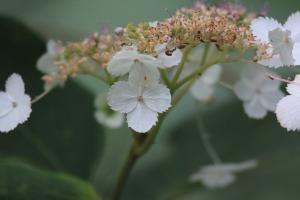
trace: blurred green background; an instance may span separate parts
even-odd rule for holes
[[[158,138],[150,151],[138,163],[133,172],[125,189],[124,200],[163,200],[168,199],[177,200],[238,200],[242,199],[257,200],[298,200],[300,196],[299,186],[300,172],[300,135],[296,133],[288,133],[279,126],[274,115],[270,113],[265,120],[257,121],[249,119],[243,112],[242,105],[231,92],[219,87],[214,101],[204,111],[207,128],[211,134],[211,140],[224,161],[237,162],[252,159],[259,159],[259,165],[257,169],[241,174],[236,182],[227,188],[212,191],[188,182],[188,177],[202,165],[211,163],[203,148],[196,125],[197,106],[189,95],[171,112],[164,124]],[[82,76],[67,84],[64,89],[57,89],[42,101],[33,106],[33,113],[31,119],[12,133],[0,135],[0,199],[40,200],[45,199],[65,199],[80,200],[99,199],[97,193],[104,199],[108,199],[119,169],[125,158],[132,139],[129,130],[125,127],[119,130],[112,130],[98,126],[93,117],[93,100],[95,95],[106,89],[103,84],[95,80]],[[108,26],[111,30],[128,22],[153,21],[165,18],[173,14],[176,9],[185,6],[190,6],[193,2],[186,0],[60,0],[0,0],[0,21],[1,33],[0,57],[1,63],[0,82],[3,86],[5,79],[13,72],[18,72],[25,78],[26,88],[32,97],[42,92],[41,74],[35,70],[35,61],[45,50],[45,41],[51,38],[65,41],[79,40],[91,33],[100,30],[102,26]],[[290,13],[300,9],[300,1],[290,0],[271,0],[267,1],[251,0],[240,1],[251,10],[259,10],[266,2],[269,6],[269,15],[283,22]]]

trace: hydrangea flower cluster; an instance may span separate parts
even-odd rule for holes
[[[55,87],[64,83],[69,77],[75,77],[79,74],[87,74],[99,79],[109,86],[107,94],[102,94],[97,99],[95,105],[96,109],[95,118],[101,124],[111,128],[116,128],[121,126],[125,117],[129,128],[135,133],[144,133],[145,138],[141,140],[136,139],[130,155],[136,159],[148,150],[158,132],[159,127],[169,110],[189,91],[197,101],[206,102],[214,97],[214,88],[228,79],[223,77],[223,73],[226,69],[225,64],[239,62],[242,69],[238,79],[234,84],[226,82],[243,104],[244,109],[249,118],[260,119],[265,117],[268,112],[275,112],[278,120],[282,126],[288,130],[300,130],[300,106],[299,102],[300,94],[300,78],[298,74],[294,81],[289,81],[268,71],[265,67],[273,68],[300,65],[300,12],[293,13],[283,25],[272,18],[261,16],[261,13],[249,12],[242,6],[233,4],[224,4],[212,6],[199,2],[191,8],[184,8],[177,11],[175,15],[161,21],[145,22],[135,25],[131,23],[124,27],[118,27],[110,34],[93,33],[82,41],[76,42],[70,42],[64,45],[60,42],[52,40],[48,42],[47,51],[38,61],[37,66],[40,71],[44,73],[45,91],[41,96],[31,101],[29,96],[25,94],[22,78],[18,75],[14,74],[7,80],[5,92],[0,92],[0,132],[9,132],[27,120],[31,112],[31,104],[37,101]],[[203,168],[191,179],[195,181],[199,180],[209,187],[213,188],[229,185],[235,178],[235,173],[252,168],[257,164],[253,162],[238,164],[219,164]],[[281,82],[288,82],[287,90],[289,95],[285,96],[280,89]],[[254,49],[258,52],[248,61],[245,55]]]

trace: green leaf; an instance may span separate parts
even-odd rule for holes
[[[92,186],[74,177],[63,174],[50,172],[37,169],[31,166],[19,161],[13,160],[0,160],[0,199],[11,200],[80,200],[100,200],[100,199],[92,187]]]
[[[20,157],[37,165],[49,169],[67,173],[78,176],[84,179],[89,179],[93,174],[94,168],[99,161],[103,147],[104,136],[101,128],[96,122],[93,116],[93,99],[92,95],[81,88],[73,82],[68,82],[66,86],[62,89],[56,89],[45,98],[33,105],[33,111],[29,120],[25,124],[20,126],[14,131],[7,134],[0,134],[0,157]],[[10,74],[14,72],[21,74],[25,82],[26,88],[26,92],[32,97],[39,94],[43,91],[43,83],[41,80],[41,74],[37,71],[35,66],[38,57],[44,53],[46,44],[42,39],[18,22],[14,20],[7,19],[2,17],[0,21],[1,30],[0,35],[1,40],[0,51],[1,68],[0,79],[0,85],[4,86],[5,81]]]

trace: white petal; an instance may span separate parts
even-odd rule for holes
[[[201,78],[204,83],[212,85],[212,84],[216,84],[219,80],[222,72],[222,66],[217,64],[212,66],[206,70],[205,71],[200,78]]]
[[[252,98],[255,93],[255,88],[250,85],[251,84],[246,81],[241,80],[237,82],[234,86],[234,92],[240,100],[244,101],[248,101]]]
[[[258,63],[264,66],[267,66],[272,68],[276,68],[284,66],[284,65],[281,60],[279,55],[273,55],[272,58],[268,59],[260,60]]]
[[[284,28],[290,31],[291,31],[291,36],[294,42],[300,42],[300,29],[299,25],[300,19],[300,13],[298,10],[298,12],[291,14],[284,25]]]
[[[293,65],[295,61],[293,57],[293,47],[294,45],[292,39],[290,38],[291,32],[287,30],[288,31],[280,29],[282,28],[278,28],[274,30],[269,32],[269,36],[270,42],[273,48],[273,54],[279,54],[279,56],[281,60],[284,65],[289,66]]]
[[[261,42],[269,42],[269,31],[271,31],[277,28],[281,28],[282,26],[279,22],[272,18],[265,17],[260,17],[258,18],[253,20],[251,23],[250,27],[255,38]]]
[[[288,131],[293,130],[293,131],[298,130],[300,129],[300,98],[292,95],[288,95],[280,100],[278,104],[277,103],[276,114],[277,118],[280,123],[282,127],[286,128]]]
[[[98,123],[108,127],[111,128],[117,128],[121,127],[124,121],[124,115],[119,113],[115,113],[108,115],[106,113],[99,111],[95,113],[95,117]]]
[[[140,102],[141,103],[138,103],[135,109],[129,113],[127,115],[127,120],[128,126],[134,130],[135,131],[141,133],[145,133],[148,131],[156,124],[158,117],[157,113],[146,106],[144,103]]]
[[[155,47],[155,51],[157,54],[161,54],[162,53],[166,50],[167,46],[167,43],[163,43],[161,44],[157,44]]]
[[[293,52],[293,56],[295,60],[294,66],[295,65],[300,65],[300,40],[299,43],[295,43],[294,45]]]
[[[145,88],[145,90],[143,92],[143,99],[145,104],[152,110],[160,113],[166,111],[170,106],[171,108],[171,95],[169,89],[164,85],[160,84],[155,87],[149,88]]]
[[[258,166],[258,162],[255,160],[248,160],[250,161],[246,161],[239,163],[225,164],[223,164],[228,166],[228,170],[232,172],[241,172],[252,169]]]
[[[52,73],[57,72],[58,69],[57,66],[54,65],[54,62],[52,56],[50,54],[46,53],[47,54],[44,54],[38,59],[37,64],[37,69],[43,73],[48,74]]]
[[[47,53],[52,56],[53,55],[56,53],[60,52],[59,51],[62,47],[60,42],[53,40],[49,40],[47,43]]]
[[[255,95],[250,101],[244,102],[243,106],[245,111],[248,116],[249,117],[255,119],[261,119],[265,117],[267,113],[266,107],[265,109],[262,104],[261,104],[257,95]]]
[[[139,54],[139,63],[140,61],[143,65],[151,67],[155,67],[157,68],[161,67],[161,64],[158,59],[152,56],[144,54]]]
[[[191,176],[190,180],[193,182],[199,181],[200,182],[205,186],[208,188],[213,189],[226,187],[234,182],[236,178],[234,173],[229,172],[231,171],[224,170],[222,164],[221,166],[217,165],[212,165],[210,166],[206,166],[200,169],[200,171],[195,174]]]
[[[31,100],[29,96],[27,95],[25,95],[21,97],[23,98],[17,99],[16,100],[16,107],[14,109],[17,113],[18,119],[18,123],[22,124],[23,123],[28,120],[29,117],[32,111],[31,106]]]
[[[128,79],[132,84],[137,85],[148,87],[157,85],[159,82],[160,74],[158,68],[154,66],[148,65],[143,65],[140,63],[135,63],[132,68],[129,74],[129,78]]]
[[[278,90],[278,89],[280,86],[281,82],[277,80],[272,80],[266,77],[264,77],[264,80],[262,84],[259,88],[260,91],[263,92],[271,92],[277,90]]]
[[[300,97],[300,75],[296,75],[294,81],[292,81],[296,83],[294,84],[289,84],[287,85],[287,89],[288,93],[294,96]]]
[[[108,64],[108,65],[107,69],[109,73],[115,76],[120,76],[124,75],[129,72],[134,63],[134,59],[137,58],[138,58],[138,53],[137,51],[129,50],[123,50],[118,52],[113,56]]]
[[[15,100],[20,99],[24,96],[25,92],[24,82],[23,81],[21,76],[17,74],[13,74],[7,79],[6,83],[5,88],[6,86],[6,92],[15,99]]]
[[[10,131],[16,128],[19,123],[18,120],[18,112],[15,110],[13,110],[6,115],[2,117],[0,117],[0,132],[4,132],[5,133]]]
[[[137,103],[138,91],[138,87],[136,87],[127,82],[121,81],[120,81],[111,86],[109,90],[108,95],[108,104],[111,108],[112,110],[121,112],[122,113],[126,113],[130,112],[136,107]]]
[[[169,68],[175,66],[177,66],[180,62],[182,57],[182,53],[180,49],[176,49],[172,54],[173,55],[168,55],[164,52],[160,53],[158,56],[158,60],[161,61],[163,69],[164,67]]]
[[[192,96],[196,99],[200,101],[208,101],[212,96],[214,92],[214,86],[212,85],[208,85],[203,82],[201,78],[199,78],[193,85],[190,90]]]
[[[2,117],[9,113],[13,108],[13,100],[7,93],[1,92],[0,93],[0,117]]]
[[[264,74],[254,65],[245,65],[242,70],[241,75],[241,76],[240,80],[244,82],[248,87],[255,88],[255,89],[261,86],[264,81],[266,78]]]
[[[279,89],[274,91],[262,93],[259,95],[259,99],[261,104],[266,109],[273,112],[276,108],[276,106],[280,99],[284,97],[284,95]]]

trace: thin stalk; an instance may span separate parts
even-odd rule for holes
[[[37,102],[43,98],[47,95],[49,94],[52,89],[47,89],[49,90],[46,90],[42,93],[34,98],[31,102],[31,104],[33,104]]]
[[[203,118],[200,113],[199,115],[198,113],[197,118],[197,125],[198,131],[200,134],[201,140],[205,149],[207,152],[212,161],[216,164],[222,163],[221,162],[221,160],[219,156],[211,143],[209,139],[209,135],[206,129],[203,120]]]
[[[173,79],[172,78],[171,85],[174,86],[175,86],[178,80],[183,69],[188,56],[191,51],[194,47],[194,45],[191,45],[187,47],[186,48],[183,53],[182,58],[179,64],[176,72]]]
[[[167,76],[166,71],[164,69],[160,69],[160,73],[163,81],[165,83],[168,88],[172,87],[171,86],[171,83],[168,77]]]
[[[125,163],[122,168],[119,176],[117,180],[117,183],[114,190],[113,191],[113,195],[112,200],[118,200],[120,199],[124,189],[124,187],[132,170],[139,158],[147,152],[152,144],[158,133],[160,127],[166,115],[166,113],[162,113],[159,117],[158,124],[152,129],[150,131],[147,135],[142,135],[139,133],[133,133],[135,134],[134,141],[131,146],[130,149],[129,153],[125,162]]]

